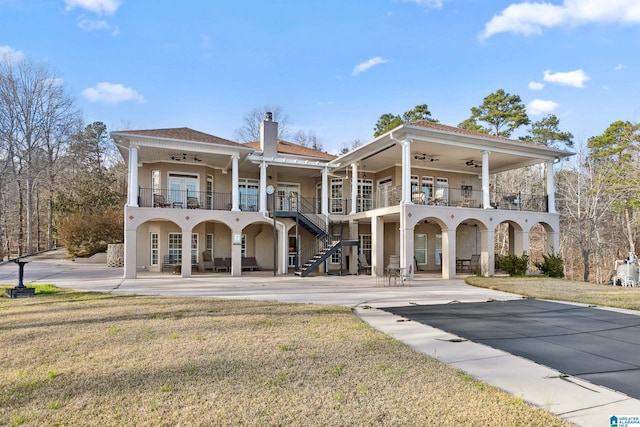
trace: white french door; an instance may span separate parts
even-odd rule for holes
[[[199,200],[198,175],[193,175],[170,173],[168,181],[169,183],[169,201],[176,206],[187,207],[187,197],[197,197]]]

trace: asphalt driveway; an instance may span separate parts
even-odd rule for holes
[[[395,307],[383,308],[387,312],[454,334],[462,338],[516,355],[554,369],[563,374],[583,379],[624,393],[635,398],[640,398],[640,316],[585,306],[581,306],[531,299],[520,300]]]

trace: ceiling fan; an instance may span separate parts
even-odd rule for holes
[[[434,162],[435,161],[439,161],[439,159],[434,156],[429,155],[427,154],[421,153],[419,154],[414,154],[414,159],[417,160]]]

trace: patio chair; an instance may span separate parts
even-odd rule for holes
[[[469,269],[472,274],[479,274],[481,273],[480,254],[473,254],[470,261],[469,265]]]
[[[223,258],[214,258],[213,261],[213,271],[217,272],[222,271],[228,272],[229,271],[229,267]]]
[[[206,250],[202,252],[203,263],[203,271],[209,270],[214,271],[214,263],[212,259],[210,251]]]
[[[393,285],[397,284],[397,280],[400,275],[400,255],[391,255],[389,258],[389,263],[386,268],[388,283],[390,287],[392,279],[395,284]]]
[[[162,208],[171,206],[171,204],[167,202],[166,201],[163,195],[159,194],[153,194],[153,207],[162,207]]]
[[[408,269],[402,270],[401,273],[401,280],[402,286],[409,285],[410,285],[411,281],[411,277],[413,272],[413,266],[409,265]]]
[[[200,204],[198,198],[196,197],[187,197],[187,208],[190,209],[198,209],[200,208]]]
[[[364,253],[359,253],[358,258],[359,270],[365,270],[366,275],[367,274],[371,274],[371,267],[368,262]]]
[[[242,270],[250,270],[248,271],[260,270],[260,268],[255,257],[246,257],[242,258]]]

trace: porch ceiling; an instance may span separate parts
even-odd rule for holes
[[[463,131],[459,129],[440,125],[429,128],[418,126],[403,125],[389,132],[337,159],[332,163],[340,165],[338,169],[348,168],[354,162],[366,171],[376,172],[394,165],[400,165],[402,161],[402,142],[409,141],[412,167],[463,173],[481,174],[482,153],[488,150],[490,174],[524,167],[572,155],[570,152],[487,135]]]
[[[440,143],[414,140],[411,144],[411,163],[413,168],[423,168],[431,170],[438,170],[462,173],[481,174],[482,153],[484,149],[447,145]],[[388,145],[380,147],[381,149],[356,160],[360,167],[367,171],[376,172],[394,165],[402,165],[402,146],[390,141]],[[506,170],[516,169],[544,162],[544,158],[529,155],[491,151],[489,159],[490,172],[494,173]],[[341,164],[341,168],[350,166],[347,164]],[[466,164],[471,161],[470,165]]]

